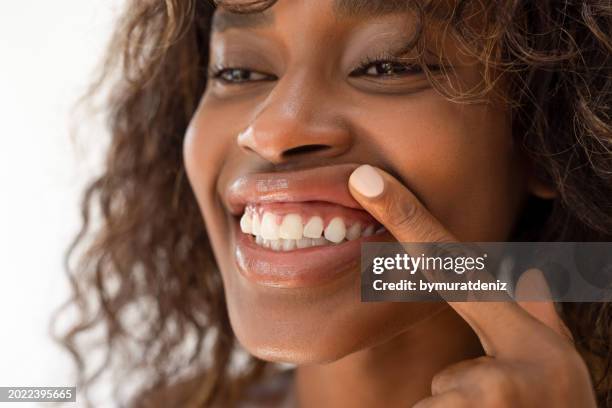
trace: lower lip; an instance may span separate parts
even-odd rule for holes
[[[252,236],[241,232],[237,225],[235,232],[236,240],[235,256],[238,268],[241,274],[248,280],[261,285],[280,288],[302,288],[320,286],[336,280],[359,269],[361,243],[379,239],[383,234],[366,237],[333,245],[326,245],[288,251],[274,251],[256,244]]]

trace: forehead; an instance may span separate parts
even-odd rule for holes
[[[334,14],[337,19],[377,17],[395,13],[403,13],[410,10],[414,7],[414,0],[332,0],[331,5]],[[235,28],[252,29],[269,27],[274,24],[274,16],[271,9],[249,13],[236,13],[226,10],[221,7],[215,14],[212,26],[213,31],[221,32],[231,28]]]

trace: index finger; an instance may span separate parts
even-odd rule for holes
[[[459,242],[423,205],[414,194],[388,173],[368,165],[362,165],[353,172],[349,179],[349,189],[354,198],[394,236],[400,243],[422,243],[426,242],[443,243]],[[532,333],[541,328],[541,323],[513,301],[510,297],[506,296],[503,301],[487,302],[459,302],[449,301],[448,303],[472,328],[479,338],[487,354],[493,356],[509,352],[525,352],[525,333]]]

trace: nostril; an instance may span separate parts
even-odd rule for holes
[[[312,144],[308,145],[304,145],[289,149],[283,152],[283,157],[288,157],[306,154],[313,153],[321,151],[330,149],[332,146],[321,144]]]

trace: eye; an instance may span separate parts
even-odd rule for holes
[[[408,74],[413,73],[419,73],[423,71],[418,67],[402,63],[395,62],[389,61],[383,61],[370,64],[370,66],[365,68],[363,74],[369,76],[395,76]]]
[[[400,77],[404,76],[422,74],[423,70],[419,64],[412,62],[406,62],[405,58],[401,59],[390,56],[383,56],[373,59],[368,58],[361,62],[357,68],[350,73],[350,76],[361,76],[375,78],[385,78]],[[432,65],[428,65],[428,68],[433,71],[437,70],[439,67]]]
[[[245,68],[223,67],[215,67],[210,74],[211,78],[219,80],[228,84],[238,84],[252,82],[272,80],[276,77]]]

